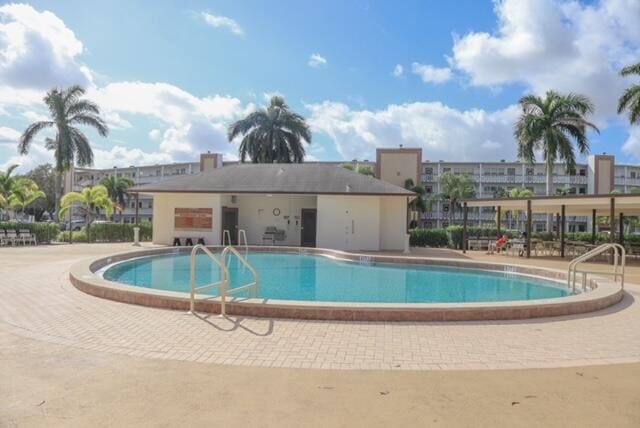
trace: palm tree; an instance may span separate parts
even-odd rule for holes
[[[271,97],[270,106],[266,109],[260,109],[250,114],[245,118],[230,125],[228,131],[228,138],[230,142],[241,135],[242,137],[238,152],[243,163],[249,155],[252,163],[272,163],[276,162],[287,163],[302,163],[305,155],[304,141],[309,144],[312,137],[310,129],[303,117],[291,111],[283,98],[279,96]]]
[[[541,151],[546,165],[546,196],[552,195],[554,166],[557,160],[562,160],[568,172],[575,170],[576,161],[573,140],[575,142],[579,152],[583,156],[589,153],[589,141],[586,133],[589,129],[599,132],[598,128],[587,120],[586,116],[594,111],[593,103],[586,97],[578,94],[562,94],[548,90],[544,98],[534,95],[527,95],[520,99],[522,113],[515,127],[515,136],[518,142],[518,154],[519,158],[531,164],[535,163],[535,151]],[[547,230],[550,230],[551,217],[547,216]]]
[[[409,190],[417,194],[416,198],[411,202],[410,209],[412,216],[409,227],[411,229],[418,227],[418,222],[413,217],[413,213],[417,211],[419,213],[424,213],[427,208],[427,203],[424,198],[425,192],[424,187],[419,185],[415,185],[412,179],[409,178],[405,180],[405,189]]]
[[[623,111],[628,110],[630,124],[640,124],[640,84],[634,84],[629,87],[619,99],[618,108],[618,112],[620,115]],[[621,76],[640,75],[640,61],[639,63],[625,67],[620,72]]]
[[[121,214],[124,210],[126,202],[128,198],[127,190],[135,184],[130,178],[122,177],[118,177],[114,174],[103,179],[101,183],[107,190],[109,197],[114,204],[114,208]]]
[[[39,199],[47,197],[45,193],[39,189],[38,185],[33,180],[26,178],[19,178],[15,180],[10,196],[7,198],[7,202],[10,208],[17,213],[22,211],[29,205]]]
[[[375,173],[371,167],[367,166],[362,166],[358,165],[356,168],[352,163],[344,163],[346,164],[341,164],[342,168],[359,173],[359,174],[367,176],[375,177]]]
[[[79,208],[84,215],[87,227],[87,236],[89,233],[90,227],[95,215],[99,215],[100,209],[105,209],[108,218],[112,215],[114,210],[114,205],[109,196],[107,188],[101,185],[93,187],[88,187],[79,192],[70,192],[62,197],[61,202],[60,211],[58,215],[61,220],[66,216],[67,212],[73,208]]]
[[[517,188],[517,187],[510,190],[506,198],[515,199],[521,199],[530,198],[534,196],[534,192],[530,189],[523,187]],[[520,222],[521,218],[520,211],[516,210],[517,211],[508,211],[505,213],[511,213],[511,217],[515,220],[517,229],[520,229]]]
[[[56,213],[59,209],[58,203],[61,186],[61,180],[62,174],[70,169],[76,161],[79,166],[88,166],[93,164],[93,153],[88,139],[85,135],[77,126],[84,125],[95,128],[100,135],[104,137],[108,136],[108,127],[100,115],[100,108],[94,103],[81,97],[86,93],[82,87],[75,85],[65,89],[55,88],[47,92],[44,101],[49,111],[51,120],[36,122],[28,126],[20,138],[18,148],[20,155],[28,154],[32,141],[40,131],[50,128],[55,128],[56,134],[54,139],[46,138],[45,147],[49,150],[54,150],[55,168],[57,174],[56,193]]]
[[[467,174],[456,174],[450,171],[443,173],[440,177],[441,193],[436,197],[449,201],[449,210],[450,224],[453,225],[454,214],[455,208],[459,205],[459,201],[461,200],[475,197],[475,182],[471,175]]]
[[[556,195],[561,196],[567,196],[573,194],[575,194],[575,189],[569,186],[565,186],[565,187],[556,189]]]
[[[17,178],[12,175],[13,171],[20,165],[10,165],[6,172],[0,173],[0,196],[5,202],[9,196],[15,184]]]

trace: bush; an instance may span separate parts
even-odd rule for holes
[[[413,229],[410,233],[410,245],[417,247],[446,247],[450,243],[446,231],[443,229]]]
[[[59,225],[52,223],[29,223],[10,221],[8,222],[0,222],[0,229],[17,230],[26,229],[36,236],[37,243],[48,243],[56,239],[60,231]]]
[[[91,225],[87,230],[86,226],[82,231],[72,233],[73,242],[132,242],[134,238],[134,234],[133,229],[136,224],[123,224],[101,223]],[[152,225],[149,221],[139,224],[140,230],[140,241],[150,241],[152,238]],[[69,242],[69,236],[68,232],[60,233],[59,240]]]

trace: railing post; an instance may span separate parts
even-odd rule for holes
[[[531,199],[527,199],[527,225],[526,248],[526,258],[530,258],[531,252],[531,243],[532,221],[532,214]]]
[[[566,209],[565,204],[561,205],[561,216],[560,237],[560,255],[563,259],[565,256],[565,233],[566,213]]]

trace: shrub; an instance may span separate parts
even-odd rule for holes
[[[73,242],[132,242],[134,238],[134,231],[133,233],[134,224],[120,224],[102,223],[100,224],[93,224],[88,230],[86,227],[79,231],[73,232]],[[139,223],[140,231],[140,241],[150,241],[152,237],[152,224],[148,222]],[[69,236],[67,231],[59,234],[58,241],[69,242]]]
[[[412,229],[410,235],[410,245],[418,247],[446,247],[450,243],[446,231],[443,229]]]
[[[52,223],[29,223],[10,221],[8,222],[0,222],[0,229],[17,230],[26,229],[36,236],[37,243],[48,243],[56,239],[60,231],[59,225]]]

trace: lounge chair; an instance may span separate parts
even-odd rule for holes
[[[4,231],[6,236],[5,239],[7,243],[9,243],[14,246],[18,244],[19,240],[18,235],[16,231],[11,229],[8,229]]]
[[[33,234],[30,230],[26,229],[20,229],[18,233],[18,238],[22,240],[24,246],[28,243],[35,245],[37,245],[37,240],[35,234]]]

